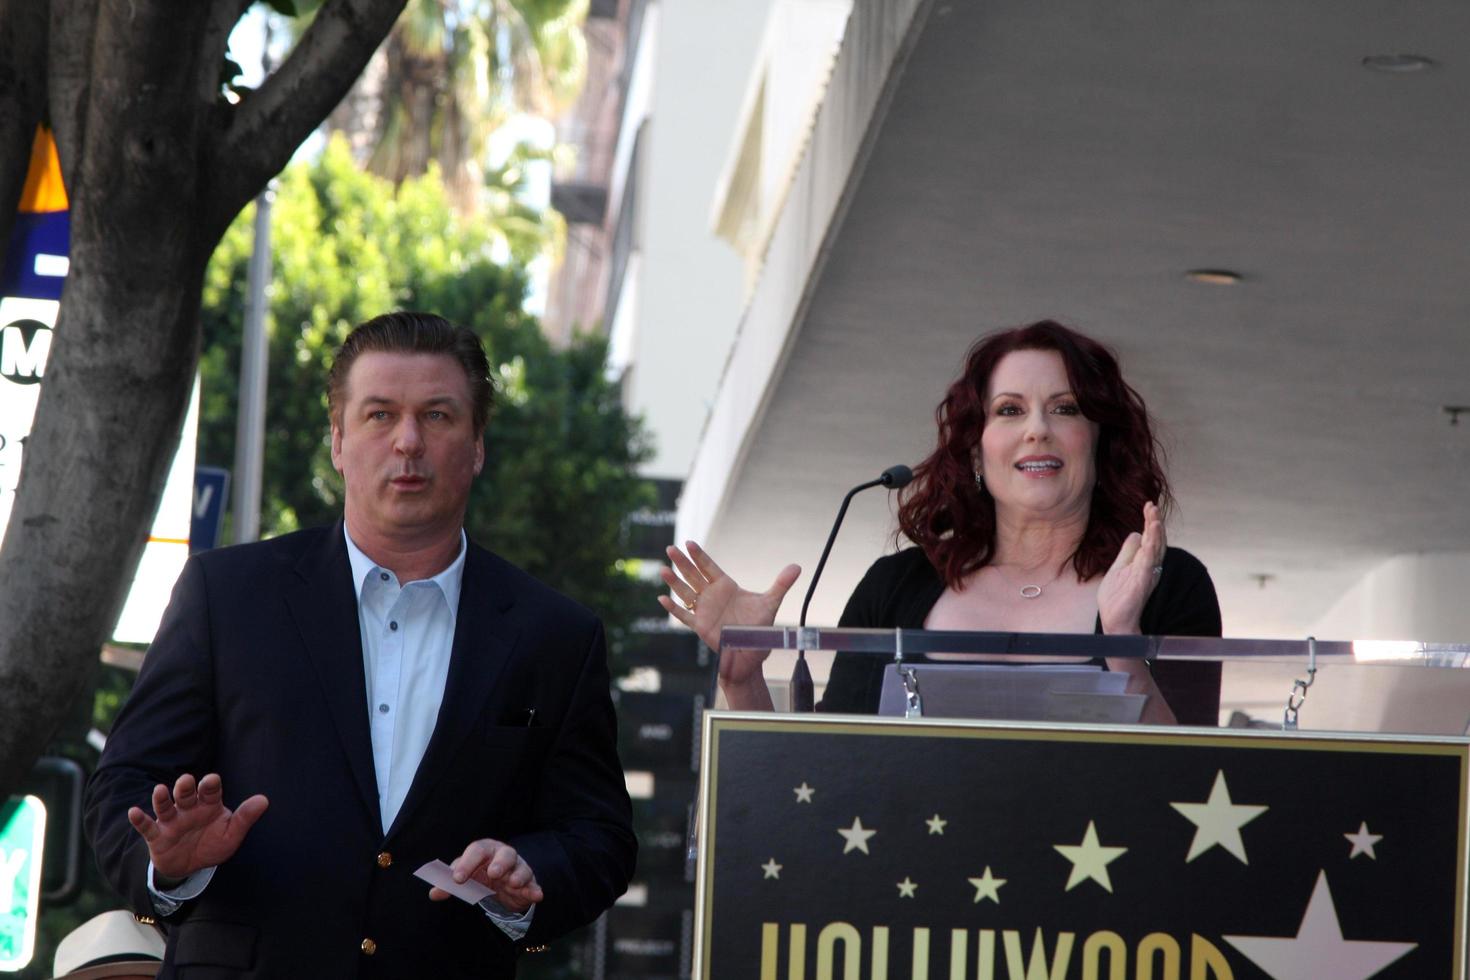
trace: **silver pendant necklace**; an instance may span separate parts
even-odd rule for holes
[[[1065,563],[1051,578],[1042,585],[1032,584],[1018,586],[1015,581],[1002,571],[999,565],[990,565],[999,574],[1006,583],[1017,590],[1020,596],[1026,599],[1036,599],[1044,595],[1044,588],[1052,585],[1059,579],[1064,568]]]

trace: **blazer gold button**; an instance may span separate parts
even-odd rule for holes
[[[376,952],[377,944],[370,938],[366,938],[362,940],[360,947],[362,953],[371,957]]]
[[[376,857],[377,866],[381,868],[386,869],[390,867],[393,859],[391,853],[385,851],[379,853]]]

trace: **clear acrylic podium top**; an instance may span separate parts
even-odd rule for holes
[[[1221,724],[1235,727],[1280,729],[1294,721],[1302,730],[1464,736],[1470,724],[1470,663],[1470,644],[1406,641],[1342,641],[1057,634],[774,626],[726,628],[721,637],[721,649],[805,650],[820,686],[833,653],[866,656],[907,664],[924,661],[929,654],[969,655],[977,659],[1018,658],[1044,663],[1049,658],[1138,658],[1150,660],[1208,660],[1222,663]],[[782,670],[768,660],[767,676],[779,686]]]

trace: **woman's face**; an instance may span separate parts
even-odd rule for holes
[[[1064,519],[1080,517],[1085,521],[1095,480],[1095,454],[1099,426],[1082,415],[1072,391],[1061,355],[1050,350],[1021,350],[1012,352],[1000,360],[989,380],[979,462],[986,488],[995,500],[998,519]]]

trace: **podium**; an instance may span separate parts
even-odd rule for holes
[[[771,627],[725,631],[723,647],[835,651],[893,661],[901,673],[939,654],[1219,661],[1227,688],[1289,676],[1270,727],[1163,727],[936,717],[923,711],[923,682],[902,717],[710,711],[704,717],[699,807],[693,976],[771,980],[1069,980],[1143,980],[1455,978],[1466,976],[1467,789],[1470,785],[1470,698],[1438,715],[1441,732],[1385,730],[1398,713],[1339,705],[1318,710],[1324,691],[1456,690],[1470,665],[1469,646]],[[1334,731],[1312,726],[1318,716],[1332,718]]]

